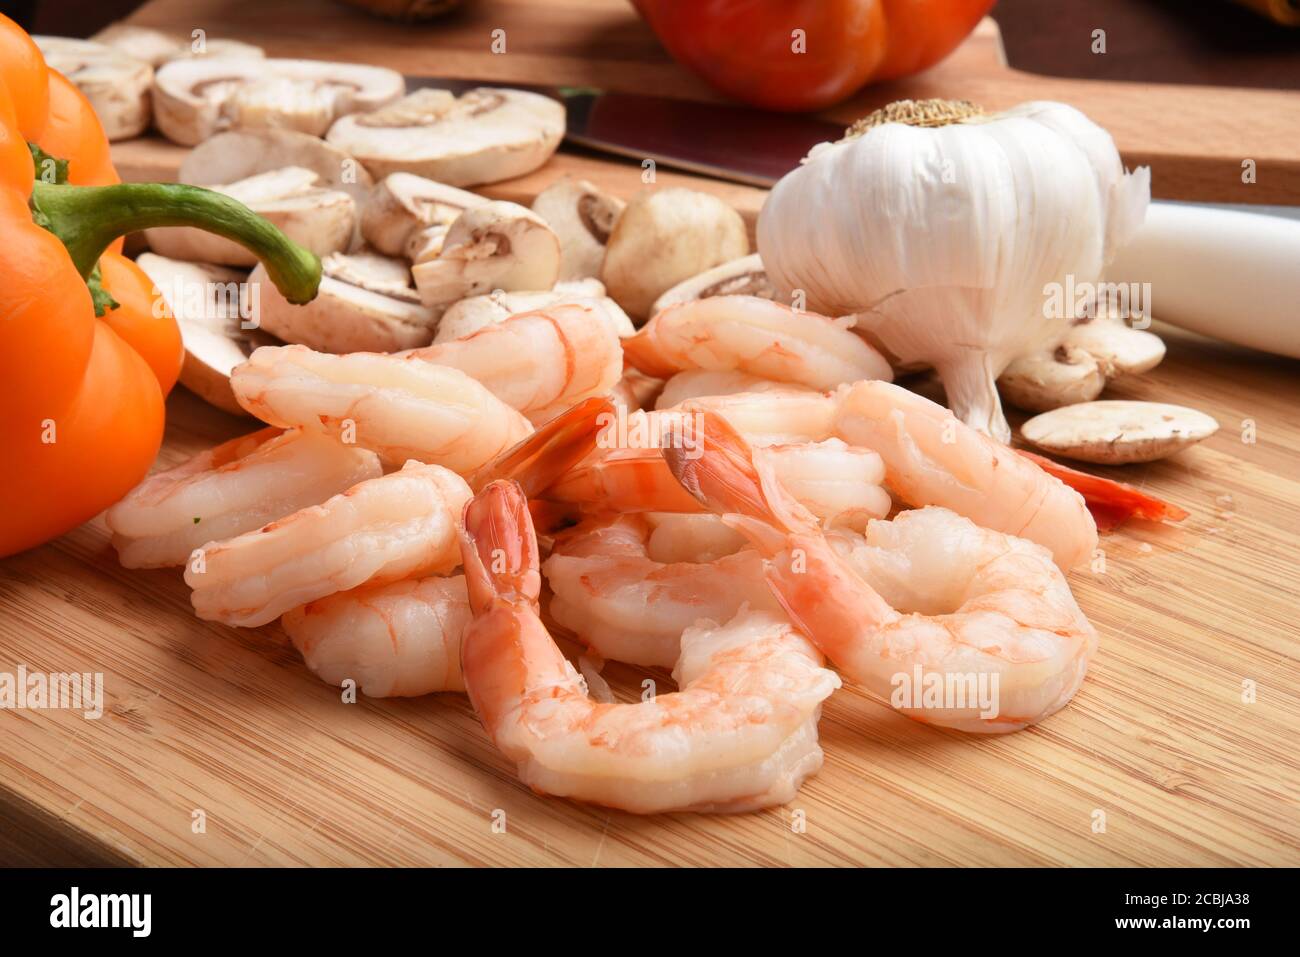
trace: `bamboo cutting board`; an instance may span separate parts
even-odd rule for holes
[[[1107,471],[1192,510],[1182,527],[1133,526],[1104,537],[1105,565],[1073,574],[1072,586],[1103,640],[1086,682],[1073,704],[1037,727],[1006,737],[972,737],[921,726],[846,686],[828,702],[820,728],[827,764],[789,806],[736,817],[674,815],[645,818],[533,795],[491,746],[462,695],[347,703],[307,672],[277,625],[242,631],[196,620],[178,571],[131,572],[118,566],[101,518],[42,548],[0,562],[0,670],[103,672],[106,714],[97,721],[60,711],[0,711],[0,862],[191,864],[872,865],[1012,864],[1217,865],[1300,864],[1299,790],[1300,675],[1295,625],[1300,609],[1300,381],[1296,364],[1162,328],[1170,355],[1156,371],[1112,386],[1107,397],[1182,402],[1215,415],[1222,430],[1208,441],[1166,462]],[[493,16],[471,12],[443,41],[432,28],[388,27],[338,7],[271,0],[256,5],[156,0],[135,21],[257,40],[277,53],[375,59],[418,74],[446,62],[449,72],[519,81],[608,82],[630,68],[665,93],[701,94],[693,80],[671,67],[620,5],[602,0],[566,0],[546,7],[558,16],[551,34],[523,0],[480,4],[520,38],[517,52],[489,62],[470,41]],[[171,399],[161,468],[253,427],[178,391]],[[639,168],[563,155],[550,167],[639,189]],[[136,142],[118,148],[119,161],[155,162],[164,152]],[[972,39],[958,56],[997,61],[986,32]],[[498,188],[523,199],[552,179],[535,175]],[[638,690],[641,672],[610,666],[616,689]],[[745,187],[725,187],[734,203],[745,207]]]

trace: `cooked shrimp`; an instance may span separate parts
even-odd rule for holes
[[[552,619],[570,630],[601,657],[638,665],[672,667],[680,652],[681,634],[698,620],[728,621],[744,606],[781,613],[764,582],[762,560],[752,548],[714,561],[663,563],[649,558],[648,549],[651,527],[645,516],[629,514],[589,521],[558,537],[542,569],[553,594],[549,609]]]
[[[649,512],[644,515],[652,529],[647,545],[647,553],[652,560],[663,563],[690,562],[707,562],[733,554],[748,544],[744,537],[721,521],[719,517],[707,512],[687,513]]]
[[[457,518],[471,491],[463,479],[446,468],[411,461],[399,471],[362,482],[316,506],[309,507],[260,528],[225,541],[209,543],[198,550],[186,568],[185,581],[193,590],[191,599],[199,618],[248,627],[265,624],[291,608],[370,582],[382,582],[451,570],[457,563]]]
[[[622,374],[623,353],[617,334],[590,306],[572,303],[514,315],[502,322],[485,327],[467,337],[407,351],[402,355],[456,368],[476,379],[503,402],[525,414],[534,424],[544,422],[583,399],[610,393]]]
[[[881,486],[885,471],[880,456],[870,450],[851,447],[836,438],[822,442],[793,445],[774,445],[756,450],[756,455],[770,461],[784,485],[828,527],[848,527],[861,530],[870,518],[882,517],[890,512],[891,498]],[[702,506],[677,483],[658,449],[616,449],[587,458],[541,494],[548,500],[576,505],[589,512],[616,511],[698,512]],[[688,432],[686,454],[696,441]]]
[[[622,376],[611,390],[610,397],[616,406],[622,407],[627,413],[651,407],[665,384],[663,380],[649,376],[625,364]]]
[[[470,616],[464,576],[435,576],[360,587],[313,601],[284,613],[280,622],[310,669],[328,683],[338,685],[348,679],[354,680],[362,693],[370,697],[418,696],[434,692],[465,690],[460,667],[460,638]]]
[[[631,364],[647,374],[663,378],[687,370],[737,371],[766,379],[802,385],[822,390],[863,379],[892,379],[892,371],[887,361],[852,330],[853,318],[835,319],[796,310],[770,300],[751,296],[719,296],[672,305],[654,316],[636,335],[623,341],[625,356]]]
[[[904,512],[892,521],[872,521],[851,562],[845,560],[807,511],[782,488],[768,465],[753,459],[742,437],[714,416],[707,423],[705,454],[690,459],[669,448],[664,455],[684,485],[747,537],[770,562],[766,579],[791,619],[846,675],[917,720],[967,731],[1006,733],[1040,721],[1067,703],[1080,686],[1098,636],[1076,605],[1064,576],[1044,546],[983,528],[943,507]],[[949,692],[930,700],[926,693],[935,687]],[[911,681],[910,696],[896,697]]]
[[[493,741],[517,767],[522,780],[537,791],[642,813],[673,811],[745,811],[790,801],[803,781],[822,766],[816,726],[822,703],[840,683],[810,643],[779,617],[746,610],[724,625],[703,622],[684,633],[674,673],[680,691],[633,704],[591,701],[582,678],[560,652],[537,615],[540,582],[537,547],[522,490],[508,482],[494,482],[481,492],[465,509],[462,551],[473,618],[462,638],[463,675],[471,701]]]
[[[808,387],[786,382],[778,382],[741,372],[728,370],[718,371],[696,369],[676,373],[664,385],[655,404],[655,409],[670,409],[689,399],[745,393],[755,393],[789,391],[810,391]]]
[[[321,432],[378,453],[387,465],[399,465],[408,459],[441,465],[463,475],[471,472],[533,431],[530,422],[471,377],[455,368],[383,354],[357,353],[338,355],[320,354],[300,345],[259,348],[231,374],[231,387],[242,407],[269,424]]]
[[[411,579],[385,584],[369,584],[320,599],[284,613],[280,621],[311,670],[330,683],[339,683],[348,678],[356,680],[363,693],[373,697],[420,695],[436,691],[463,690],[459,661],[460,636],[469,615],[463,576]],[[500,477],[516,478],[526,490],[543,487],[594,447],[598,430],[595,423],[600,413],[613,409],[608,400],[592,398],[559,415],[475,474],[469,483],[477,489]]]
[[[320,434],[266,428],[210,449],[173,468],[153,474],[104,514],[123,567],[146,568],[183,565],[199,545],[250,531],[304,507],[316,504],[360,482],[383,474],[377,455],[367,450],[344,446]]]
[[[875,450],[884,460],[887,487],[902,501],[912,506],[937,505],[953,510],[985,528],[1028,539],[1050,549],[1060,567],[1066,569],[1089,560],[1097,545],[1097,528],[1081,495],[1012,449],[965,425],[943,406],[887,382],[860,382],[836,392],[835,434],[850,444]]]

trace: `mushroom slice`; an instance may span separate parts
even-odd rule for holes
[[[170,140],[192,146],[223,130],[231,128],[265,127],[294,129],[320,137],[339,117],[359,111],[375,109],[401,97],[406,85],[400,73],[381,67],[308,60],[219,58],[203,57],[174,60],[161,67],[155,75],[154,107],[157,126]]]
[[[356,220],[356,204],[348,192],[318,187],[319,177],[314,171],[299,167],[286,167],[253,176],[233,183],[209,187],[240,201],[278,227],[286,236],[320,256],[347,248],[352,238]],[[145,230],[146,238],[152,251],[170,258],[235,266],[254,266],[258,260],[254,253],[235,242],[197,228],[187,227],[161,227]]]
[[[405,170],[455,187],[488,183],[523,175],[541,166],[554,153],[565,132],[564,108],[555,100],[538,94],[503,88],[477,88],[455,98],[445,90],[420,89],[385,108],[340,119],[330,128],[326,139],[359,158],[377,178]]]
[[[368,252],[352,254],[333,253],[322,260],[322,278],[317,297],[305,305],[290,305],[267,278],[265,267],[259,264],[250,277],[250,294],[256,294],[259,308],[252,310],[260,328],[286,342],[305,345],[316,351],[339,354],[350,352],[394,352],[430,344],[436,313],[423,305],[411,283],[409,268],[405,262]]]
[[[673,286],[656,299],[650,311],[651,316],[670,306],[687,301],[723,295],[749,295],[772,300],[775,295],[774,288],[766,273],[758,252],[716,266]]]
[[[1081,322],[1071,328],[1065,339],[1066,345],[1083,349],[1095,358],[1108,380],[1121,375],[1145,372],[1159,364],[1166,352],[1163,341],[1152,333],[1131,328],[1121,319],[1097,318]]]
[[[407,255],[413,250],[422,254],[424,259],[435,258],[440,250],[448,228],[466,209],[486,204],[489,200],[476,194],[408,173],[392,173],[374,186],[363,207],[361,232],[367,242],[381,252],[391,256]],[[436,234],[437,248],[431,249],[429,244]]]
[[[153,282],[177,320],[186,352],[179,381],[210,404],[234,415],[248,415],[235,400],[229,384],[230,372],[260,346],[275,344],[275,340],[256,328],[244,296],[246,273],[211,264],[184,262],[145,252],[135,261]]]
[[[495,291],[543,291],[552,289],[558,276],[560,253],[559,239],[540,217],[524,207],[506,201],[493,201],[464,211],[448,229],[442,249],[437,258],[415,265],[412,270],[416,285],[425,304],[432,307],[443,307],[462,299]]]
[[[1102,392],[1107,378],[1097,360],[1083,348],[1063,344],[1049,352],[1036,353],[1013,360],[996,381],[1004,399],[1015,407],[1029,411],[1044,411],[1094,399]]]
[[[1164,359],[1165,347],[1161,339],[1152,333],[1130,328],[1121,320],[1104,316],[1080,321],[1070,328],[1061,344],[1053,350],[1016,358],[997,379],[1002,397],[1016,407],[1030,411],[1044,411],[1093,399],[1101,393],[1107,381],[1122,375],[1148,371]]]
[[[156,68],[173,59],[204,56],[221,57],[264,58],[265,54],[261,47],[239,41],[192,36],[187,37],[129,24],[114,23],[93,35],[90,40],[111,46],[128,55],[148,63]]]
[[[600,277],[613,298],[638,322],[649,318],[655,300],[672,287],[713,267],[749,254],[749,241],[744,221],[736,211],[713,195],[681,188],[647,190],[633,197],[619,218],[608,243]]]
[[[614,301],[604,295],[604,287],[597,279],[558,282],[552,290],[536,292],[497,292],[463,299],[449,307],[440,318],[434,342],[439,343],[463,338],[486,326],[503,321],[516,314],[572,303],[588,306],[622,338],[634,335],[635,329],[630,319]]]
[[[64,74],[87,98],[99,119],[109,140],[115,141],[138,136],[148,127],[151,117],[150,94],[154,73],[150,64],[130,56],[113,47],[92,41],[36,35],[35,39],[48,66]]]
[[[560,280],[567,280],[599,276],[609,237],[626,204],[621,200],[601,190],[588,181],[563,178],[539,193],[532,206],[533,211],[544,218],[560,239],[561,247]]]
[[[1116,464],[1154,461],[1171,455],[1212,435],[1218,428],[1217,421],[1204,413],[1178,405],[1138,401],[1095,401],[1066,406],[1036,416],[1023,423],[1021,434],[1029,442],[1048,451],[1079,460],[1101,464]]]

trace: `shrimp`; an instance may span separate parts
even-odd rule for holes
[[[1048,548],[1064,570],[1089,560],[1098,543],[1096,526],[1081,495],[1010,448],[964,424],[943,406],[887,382],[860,382],[837,391],[834,432],[847,443],[875,450],[884,460],[887,487],[901,500],[912,506],[939,505],[961,514],[983,527],[1030,540]]]
[[[210,449],[173,468],[151,475],[104,514],[123,567],[149,568],[184,565],[195,549],[212,540],[232,537],[319,502],[362,481],[383,474],[377,455],[367,450],[342,445],[320,434],[266,428]]]
[[[966,731],[992,733],[1014,731],[1045,718],[1066,704],[1079,688],[1097,643],[1097,634],[1077,606],[1063,574],[1046,548],[1013,536],[983,528],[945,508],[932,507],[902,513],[892,521],[873,521],[850,563],[827,538],[810,513],[781,488],[770,466],[753,459],[742,437],[715,416],[708,423],[705,454],[691,459],[670,448],[664,454],[672,469],[688,489],[745,536],[770,562],[765,578],[794,624],[847,675],[909,716],[925,722]],[[950,692],[932,701],[927,694],[935,688]],[[911,694],[897,695],[915,675]]]
[[[743,605],[780,615],[780,610],[763,581],[763,564],[752,548],[711,562],[660,563],[647,555],[651,527],[645,516],[627,514],[585,523],[559,537],[542,569],[553,595],[548,611],[555,622],[569,629],[603,658],[639,665],[671,668],[679,656],[682,632],[700,619],[730,621]]]
[[[431,577],[384,584],[368,584],[310,602],[283,615],[280,622],[310,669],[331,684],[352,677],[370,697],[414,696],[437,691],[463,690],[459,661],[460,636],[470,616],[463,577]],[[607,400],[592,398],[559,415],[475,474],[469,486],[477,489],[500,477],[516,477],[526,490],[544,486],[595,446],[598,415],[613,408]]]
[[[517,767],[521,779],[536,791],[641,813],[676,811],[745,811],[790,801],[804,780],[819,769],[823,759],[816,728],[822,702],[840,685],[836,675],[824,667],[816,649],[781,618],[747,609],[723,625],[703,621],[685,632],[673,675],[681,690],[636,703],[599,703],[589,698],[584,680],[561,653],[538,616],[540,584],[537,545],[522,489],[502,480],[486,487],[465,509],[461,546],[473,618],[462,636],[463,677],[473,706],[494,743]]]
[[[311,602],[285,613],[280,622],[310,670],[328,683],[338,685],[351,678],[368,697],[418,696],[433,692],[464,691],[460,662],[460,638],[470,618],[464,575],[444,577],[435,576],[360,587]]]
[[[319,504],[223,542],[210,542],[197,551],[184,572],[198,617],[247,628],[265,624],[289,609],[368,582],[382,582],[451,570],[457,563],[457,515],[472,493],[464,480],[446,468],[410,461],[398,472],[363,481]]]
[[[386,465],[396,466],[409,459],[442,466],[467,475],[533,431],[529,421],[461,370],[393,355],[366,353],[332,355],[315,352],[301,345],[260,347],[231,374],[231,388],[243,408],[270,424],[322,432],[378,453]]]
[[[515,315],[465,337],[398,354],[456,368],[476,379],[502,401],[526,415],[534,425],[545,421],[583,399],[610,393],[622,374],[623,357],[618,335],[590,306],[572,303]]]
[[[646,544],[647,553],[652,560],[663,563],[690,562],[709,562],[735,553],[747,544],[743,536],[729,527],[717,516],[710,513],[679,513],[649,512],[644,515],[653,530]]]
[[[888,514],[892,505],[889,494],[880,486],[886,474],[880,456],[867,449],[850,447],[836,438],[822,442],[793,445],[773,445],[755,451],[756,455],[770,461],[786,487],[828,527],[864,528],[867,520]],[[541,494],[548,500],[577,505],[588,511],[634,511],[699,512],[702,506],[677,483],[658,449],[631,448],[608,451],[579,464]],[[696,438],[688,432],[686,438],[687,455]]]
[[[892,379],[892,372],[887,360],[852,330],[853,318],[834,319],[796,310],[770,300],[751,296],[720,296],[689,301],[668,307],[653,317],[636,335],[623,341],[625,356],[631,364],[646,374],[662,378],[687,370],[736,371],[766,379],[802,385],[823,390],[863,379]]]
[[[663,380],[648,376],[625,364],[622,376],[610,392],[610,399],[618,406],[629,412],[645,409],[654,402],[664,386]]]
[[[689,399],[745,393],[759,393],[777,391],[813,391],[804,386],[786,382],[777,382],[736,371],[690,370],[676,373],[664,385],[655,404],[656,409],[670,409]]]

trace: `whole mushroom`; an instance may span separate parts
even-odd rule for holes
[[[749,239],[741,214],[715,196],[682,188],[666,188],[643,191],[632,198],[617,221],[606,248],[600,277],[611,295],[637,323],[649,318],[655,300],[668,289],[711,268],[749,254]]]

